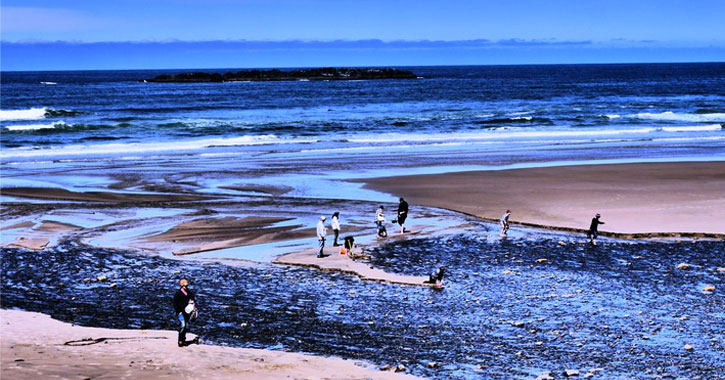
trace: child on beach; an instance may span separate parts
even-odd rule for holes
[[[590,227],[587,233],[587,238],[591,240],[590,241],[592,245],[597,245],[596,240],[598,236],[598,225],[601,224],[605,224],[605,222],[599,220],[601,214],[597,213],[591,222]]]
[[[377,236],[378,238],[383,237],[387,237],[387,233],[386,229],[384,225],[385,221],[384,212],[384,206],[380,205],[376,212],[375,221],[374,219],[376,226],[377,224]]]
[[[334,234],[334,241],[333,246],[335,247],[339,246],[338,242],[338,238],[340,230],[339,217],[339,212],[335,212],[332,216],[331,226],[333,230]]]
[[[500,236],[504,236],[507,235],[507,232],[509,228],[509,221],[508,221],[511,214],[511,211],[507,209],[505,213],[503,215],[500,220],[501,229]]]

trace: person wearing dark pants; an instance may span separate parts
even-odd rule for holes
[[[397,213],[397,221],[401,228],[401,234],[405,233],[405,222],[407,218],[408,214],[409,206],[407,202],[402,197],[399,199],[399,203]]]
[[[178,338],[178,346],[183,347],[186,343],[186,333],[188,332],[191,313],[186,311],[187,306],[189,306],[190,301],[196,301],[193,292],[188,287],[188,282],[185,278],[180,281],[180,287],[175,294],[173,302],[176,315],[180,324]]]
[[[321,216],[319,222],[318,220],[316,231],[318,240],[319,248],[317,257],[320,258],[325,257],[323,252],[326,238],[326,228],[324,224],[325,216]]]
[[[338,243],[338,239],[340,230],[339,216],[339,212],[335,212],[332,216],[331,226],[333,230],[334,234],[334,241],[333,246],[336,247],[341,245]]]
[[[591,222],[590,227],[587,233],[587,237],[589,238],[592,245],[597,245],[596,240],[598,236],[598,225],[601,224],[605,224],[605,222],[599,220],[600,216],[601,215],[597,213]]]

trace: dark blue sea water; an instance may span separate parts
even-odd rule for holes
[[[446,67],[408,67],[421,78],[415,80],[251,82],[185,84],[173,83],[146,83],[138,81],[170,71],[2,72],[2,102],[0,116],[2,163],[45,160],[80,160],[98,156],[117,157],[155,155],[249,155],[312,152],[322,155],[338,152],[399,153],[403,151],[444,152],[463,150],[485,152],[526,150],[539,152],[543,158],[548,150],[572,148],[635,149],[626,155],[636,158],[681,156],[702,157],[722,156],[725,140],[721,124],[725,121],[725,63],[683,64],[559,65]]]

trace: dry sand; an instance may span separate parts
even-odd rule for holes
[[[368,363],[284,352],[203,345],[192,345],[182,348],[176,346],[176,332],[151,330],[116,330],[75,326],[54,320],[42,314],[12,310],[0,310],[2,343],[0,345],[1,367],[0,375],[2,379],[28,380],[48,379],[260,379],[417,379],[412,376],[401,373],[385,372],[374,369]]]
[[[507,208],[512,210],[511,221],[542,226],[576,230],[587,229],[594,214],[600,213],[605,224],[599,230],[639,237],[662,235],[714,234],[721,238],[725,233],[725,162],[682,162],[570,166],[492,171],[475,171],[428,175],[399,176],[364,180],[366,187],[404,197],[412,205],[418,204],[455,210],[497,221]]]

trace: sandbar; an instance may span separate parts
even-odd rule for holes
[[[360,180],[368,188],[405,197],[412,207],[416,204],[455,210],[493,221],[498,220],[507,208],[512,211],[511,221],[520,224],[581,232],[587,229],[593,216],[598,212],[606,224],[599,227],[603,234],[624,237],[663,237],[670,236],[723,238],[725,233],[725,161],[707,162],[678,162],[587,165],[502,170],[457,172],[441,174],[398,176]]]

